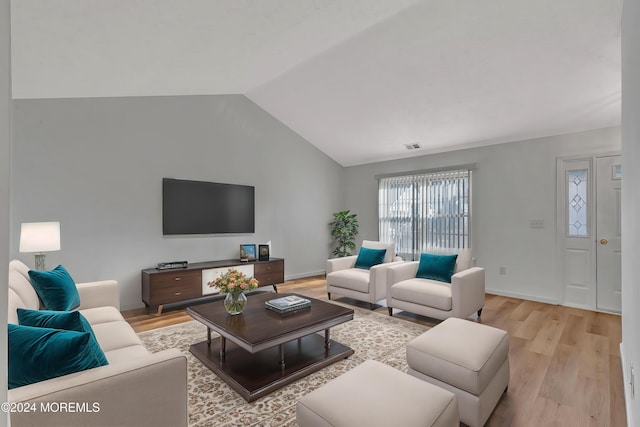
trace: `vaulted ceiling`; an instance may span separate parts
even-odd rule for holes
[[[15,0],[11,2],[13,95],[15,99],[216,94],[243,94],[336,161],[345,166],[618,125],[621,117],[620,30],[622,0],[269,0],[67,0],[59,3],[48,0]],[[421,148],[408,151],[404,145],[418,143]]]

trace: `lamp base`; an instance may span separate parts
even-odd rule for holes
[[[46,270],[45,263],[45,254],[41,253],[42,254],[35,254],[35,270],[41,271],[45,271]]]

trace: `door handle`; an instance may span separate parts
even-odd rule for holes
[[[602,245],[606,245],[608,244],[608,240],[603,238],[603,239],[600,240],[600,244]]]

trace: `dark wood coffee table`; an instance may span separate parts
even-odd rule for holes
[[[292,294],[265,293],[249,295],[244,311],[238,315],[230,315],[226,312],[222,300],[187,308],[187,312],[195,319],[207,326],[207,340],[190,346],[190,352],[249,402],[253,401],[300,378],[350,356],[354,352],[351,348],[330,339],[330,328],[353,319],[354,310],[334,304],[306,297],[312,302],[310,308],[291,314],[280,315],[265,308],[264,301]],[[217,332],[221,336],[211,339],[211,331]]]

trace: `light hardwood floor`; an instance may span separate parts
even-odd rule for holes
[[[619,350],[621,339],[621,320],[620,316],[486,294],[485,306],[480,322],[506,330],[510,336],[510,359],[511,377],[508,391],[502,398],[486,426],[580,426],[599,426],[622,427],[626,425],[622,375]],[[125,312],[125,317],[137,332],[192,320],[184,310],[169,311],[159,316],[147,313],[144,308]],[[326,283],[323,276],[288,281],[277,288],[281,292],[294,292],[314,298],[326,298]],[[438,324],[438,320],[396,311],[394,317],[430,326]],[[334,299],[368,309],[368,304],[331,294]],[[377,306],[375,311],[387,316],[387,307]]]

